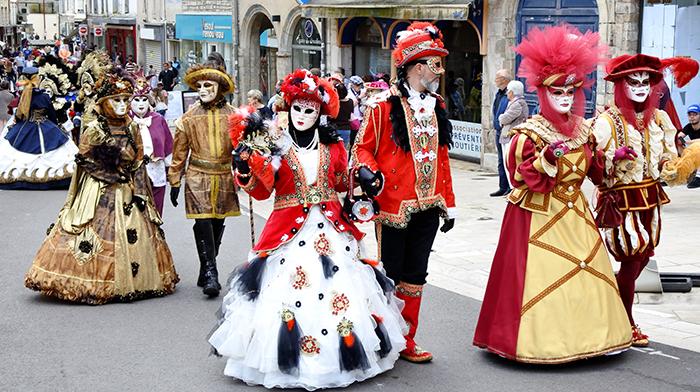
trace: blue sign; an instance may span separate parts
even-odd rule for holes
[[[176,14],[175,33],[176,38],[187,40],[217,42],[226,42],[233,43],[232,20],[232,15],[206,15]]]

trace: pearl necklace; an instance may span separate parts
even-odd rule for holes
[[[304,147],[299,146],[296,139],[296,135],[294,132],[292,139],[292,143],[295,150],[295,151],[299,152],[301,151],[306,152],[311,151],[317,149],[317,148],[319,144],[319,136],[317,128],[314,132],[314,137],[308,146]]]

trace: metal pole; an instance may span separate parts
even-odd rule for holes
[[[45,0],[42,0],[42,7],[43,25],[43,39],[46,40],[46,7]]]
[[[239,0],[233,0],[233,8],[232,13],[233,21],[233,51],[232,56],[233,74],[235,86],[234,99],[234,105],[237,106],[240,104],[240,83],[239,60],[240,35],[239,20]],[[252,214],[252,200],[251,202],[251,216]]]
[[[251,246],[254,247],[255,245],[255,234],[254,219],[253,200],[252,196],[248,193],[249,205],[249,212],[250,216],[249,216],[251,239]]]

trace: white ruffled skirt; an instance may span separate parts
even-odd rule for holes
[[[221,323],[214,331],[208,340],[218,353],[228,358],[224,373],[248,383],[268,387],[317,389],[346,386],[356,381],[362,381],[392,368],[405,344],[404,335],[406,325],[400,313],[401,303],[390,290],[387,294],[378,282],[374,268],[360,260],[360,244],[349,234],[336,232],[316,205],[311,211],[303,227],[293,240],[270,253],[266,260],[259,281],[259,295],[253,299],[241,286],[241,271],[236,272],[230,284],[230,290],[223,300]],[[333,276],[327,277],[317,249],[328,249]],[[295,365],[289,365],[289,350],[279,349],[286,345],[299,355]],[[357,361],[358,353],[366,358]],[[254,260],[257,255],[251,253],[250,260]]]

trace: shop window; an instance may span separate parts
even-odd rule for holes
[[[382,48],[383,37],[379,25],[371,18],[366,18],[357,28],[353,50],[353,73],[360,76],[371,75],[379,73],[389,74],[391,70],[391,50]]]

